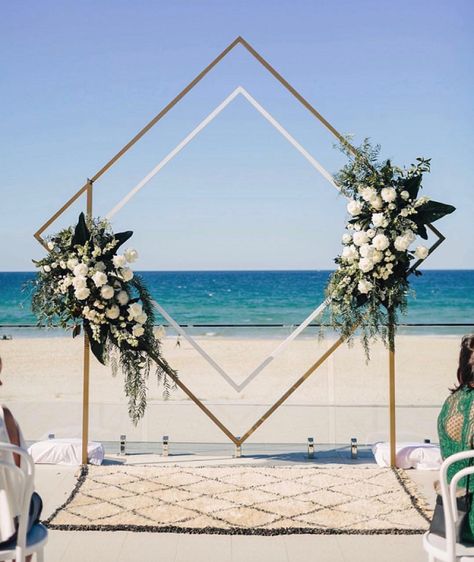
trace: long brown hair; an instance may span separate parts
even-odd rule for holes
[[[458,386],[452,391],[455,391],[466,385],[472,385],[474,382],[474,334],[467,335],[462,338],[459,359],[459,363],[457,372]]]

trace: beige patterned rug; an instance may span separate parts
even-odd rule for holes
[[[71,496],[46,522],[50,528],[65,530],[127,530],[132,531],[271,535],[298,533],[333,534],[418,534],[427,530],[430,514],[413,484],[402,470],[397,470],[339,465],[320,466],[314,467],[279,467],[243,466],[227,467],[143,466],[85,467]]]

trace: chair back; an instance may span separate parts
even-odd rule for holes
[[[455,560],[456,544],[456,526],[459,516],[457,508],[457,498],[456,494],[459,481],[470,474],[474,474],[474,465],[462,469],[457,471],[452,478],[450,483],[448,483],[448,470],[456,462],[468,460],[474,457],[474,450],[469,450],[454,454],[446,458],[443,462],[440,468],[440,483],[445,519],[446,541],[446,548],[452,560]]]
[[[0,468],[7,474],[12,474],[12,479],[18,487],[15,491],[15,495],[19,500],[19,506],[21,510],[19,515],[16,548],[17,562],[24,560],[30,503],[34,488],[34,464],[30,455],[23,449],[11,444],[5,443],[0,443],[0,458],[10,454],[15,454],[19,455],[21,460],[19,468],[14,463],[3,460],[0,461]]]

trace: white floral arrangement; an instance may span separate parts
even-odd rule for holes
[[[379,335],[392,346],[398,311],[406,309],[410,273],[421,274],[414,266],[414,260],[425,260],[431,252],[427,246],[418,242],[419,238],[428,239],[427,225],[454,211],[453,206],[440,203],[419,195],[423,174],[430,171],[430,160],[421,158],[407,169],[402,169],[392,165],[390,160],[378,163],[379,147],[373,148],[367,139],[352,157],[344,147],[343,152],[351,156],[351,161],[335,176],[342,193],[350,199],[347,205],[349,217],[342,239],[343,248],[341,254],[334,259],[338,267],[331,276],[326,291],[330,301],[331,324],[349,341],[356,327],[362,329],[362,340],[368,356],[369,350],[369,341]]]
[[[138,252],[130,247],[119,254],[118,249],[132,236],[133,232],[113,233],[107,221],[100,219],[87,221],[81,212],[77,226],[67,228],[47,240],[48,254],[42,259],[34,262],[39,270],[33,288],[32,307],[41,325],[56,326],[72,330],[73,337],[77,336],[83,327],[88,337],[93,354],[102,364],[111,363],[114,373],[120,365],[125,377],[125,392],[129,399],[129,413],[135,423],[143,416],[146,406],[147,381],[152,363],[156,364],[158,377],[164,382],[165,394],[169,391],[168,375],[177,376],[161,355],[159,342],[154,335],[154,316],[151,298],[140,277],[134,274],[130,266],[138,257]]]

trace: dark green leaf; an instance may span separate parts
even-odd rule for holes
[[[422,175],[418,175],[404,179],[403,184],[404,189],[410,194],[410,198],[416,199],[420,188],[422,179]]]
[[[425,240],[427,240],[428,239],[428,235],[427,230],[424,224],[420,222],[419,224],[417,221],[417,232],[419,236]]]
[[[124,231],[126,232],[117,233],[114,235],[115,239],[119,242],[115,249],[116,250],[122,245],[129,239],[130,239],[133,234],[133,231]]]
[[[393,176],[393,169],[391,163],[392,162],[388,159],[380,171],[383,177],[386,181],[388,181],[392,180]]]
[[[455,207],[451,205],[442,203],[435,201],[429,200],[428,202],[418,208],[417,222],[419,221],[425,223],[425,224],[434,222],[447,215],[455,211]]]
[[[72,332],[72,337],[74,338],[81,334],[81,326],[80,324],[76,324],[73,329]]]
[[[74,235],[72,239],[72,246],[79,245],[83,245],[90,238],[90,234],[87,226],[85,218],[84,213],[80,213],[78,223],[75,229]]]
[[[108,252],[103,254],[103,258],[106,259],[110,258],[114,255],[115,255],[119,247],[125,243],[133,234],[133,231],[124,231],[126,232],[116,233],[114,236],[118,243],[112,250]]]

